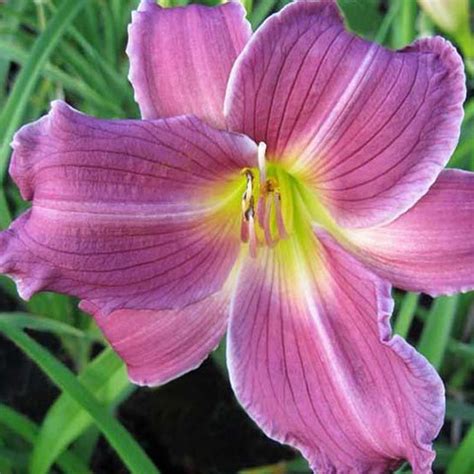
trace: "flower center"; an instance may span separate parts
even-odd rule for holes
[[[286,248],[286,241],[290,247],[295,243],[305,246],[314,241],[314,226],[323,227],[334,236],[343,239],[345,234],[329,214],[315,188],[307,183],[304,177],[288,168],[280,161],[268,161],[265,156],[266,146],[263,142],[258,145],[258,167],[243,168],[238,176],[233,175],[223,186],[221,190],[213,190],[213,202],[220,195],[219,207],[223,217],[239,211],[239,221],[234,221],[237,230],[240,220],[240,240],[248,246],[250,255],[256,258],[259,247],[274,248],[278,243]]]
[[[283,216],[281,189],[279,183],[278,171],[275,167],[267,166],[265,155],[266,146],[263,142],[258,145],[258,169],[244,168],[241,173],[246,179],[246,184],[241,203],[242,210],[241,221],[241,239],[244,243],[248,243],[251,256],[256,257],[258,247],[264,245],[273,248],[281,239],[285,239],[288,235]],[[289,194],[285,197],[290,198]]]

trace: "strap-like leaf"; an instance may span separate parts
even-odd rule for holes
[[[125,428],[111,415],[85,386],[76,378],[72,372],[44,348],[21,330],[0,320],[0,330],[34,361],[51,380],[55,384],[66,394],[88,413],[127,467],[134,473],[158,474],[158,471],[145,453]],[[47,473],[47,470],[37,470],[35,466],[29,471],[35,474]],[[71,420],[66,421],[72,424]]]

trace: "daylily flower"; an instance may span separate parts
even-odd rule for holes
[[[14,138],[11,175],[32,207],[0,235],[0,270],[14,278],[24,299],[43,289],[79,296],[82,308],[93,315],[108,340],[126,362],[131,380],[142,385],[160,385],[198,366],[216,346],[227,329],[227,355],[231,383],[240,402],[268,436],[298,448],[318,472],[388,472],[407,458],[416,473],[429,473],[434,455],[430,444],[442,425],[444,410],[443,383],[429,363],[399,336],[391,336],[389,320],[393,307],[390,286],[437,295],[469,290],[474,287],[474,174],[456,170],[442,170],[458,142],[465,88],[462,62],[454,48],[441,37],[421,40],[396,53],[346,32],[335,2],[295,2],[271,17],[252,35],[240,4],[162,9],[150,1],[142,1],[129,29],[130,77],[144,120],[99,120],[80,113],[57,101],[48,116],[21,129]]]

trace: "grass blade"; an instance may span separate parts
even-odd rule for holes
[[[112,113],[117,114],[121,114],[121,109],[113,103],[107,100],[84,82],[74,77],[55,66],[50,64],[45,64],[40,73],[44,77],[57,82],[61,83],[64,88],[67,89],[93,104],[104,108]],[[13,43],[8,43],[0,39],[0,58],[8,59],[23,66],[28,60],[29,54],[19,46]]]
[[[7,427],[14,433],[18,435],[30,444],[35,446],[40,428],[33,422],[26,417],[6,405],[0,404],[0,424]],[[90,470],[82,462],[76,455],[71,452],[67,451],[58,456],[57,465],[67,474],[89,474]]]
[[[256,3],[253,7],[252,11],[248,18],[254,30],[262,23],[269,14],[275,7],[277,3],[277,0],[261,0],[260,2]]]
[[[452,400],[448,400],[446,407],[446,419],[458,419],[469,422],[474,423],[474,406],[464,402]]]
[[[447,474],[472,474],[474,471],[474,424],[469,430],[459,447],[455,452],[450,462],[447,470]]]
[[[438,298],[434,301],[430,310],[419,342],[418,349],[433,365],[438,371],[441,366],[450,338],[451,330],[455,319],[458,300],[458,296],[451,296],[449,297],[442,297]]]
[[[4,97],[7,90],[6,85],[8,81],[8,74],[10,66],[10,60],[2,58],[0,58],[0,99],[3,102]],[[14,34],[18,28],[19,24],[18,18],[10,18],[8,22],[10,29],[10,34],[4,35],[5,41],[8,42],[14,38]],[[26,0],[17,0],[12,7],[16,12],[21,13],[24,9],[27,3]]]
[[[56,14],[48,24],[46,28],[35,42],[31,50],[29,58],[19,73],[12,90],[0,116],[0,129],[2,133],[0,140],[0,184],[4,181],[10,151],[9,146],[14,132],[20,125],[29,99],[38,79],[42,69],[56,45],[70,23],[82,7],[86,4],[87,0],[64,0]],[[7,227],[11,219],[7,206],[3,203],[0,213],[0,226]],[[0,187],[0,194],[5,193]]]
[[[83,384],[79,382],[71,371],[53,356],[44,348],[25,333],[0,321],[0,330],[36,363],[42,370],[62,391],[68,395],[89,414],[127,467],[135,474],[155,474],[159,472],[141,448],[126,429],[108,412]],[[35,474],[40,474],[41,471],[31,470]]]
[[[392,47],[398,49],[407,45],[415,39],[416,31],[415,26],[417,10],[417,5],[416,1],[402,1],[399,8],[397,21],[393,22],[392,33]]]
[[[418,303],[420,294],[415,293],[407,293],[403,298],[402,303],[395,322],[394,328],[394,332],[404,338],[407,338],[412,322],[414,318]]]
[[[62,394],[49,410],[43,422],[31,460],[31,472],[38,474],[48,472],[55,460],[66,447],[84,433],[89,427],[93,426],[93,420],[88,413],[84,410],[67,394]],[[123,363],[109,347],[92,361],[78,378],[82,385],[86,387],[104,406],[115,405],[128,392],[131,385],[128,380]],[[57,436],[57,432],[61,432],[61,437]]]
[[[94,336],[63,322],[44,317],[32,315],[25,313],[19,313],[14,312],[10,313],[0,313],[0,322],[9,326],[20,329],[26,328],[40,331],[51,332],[60,335],[67,335],[82,338],[96,339]]]

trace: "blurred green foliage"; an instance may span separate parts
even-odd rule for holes
[[[23,124],[36,119],[47,111],[51,100],[63,98],[83,112],[99,117],[127,118],[140,117],[127,79],[128,63],[124,50],[130,14],[138,2],[134,0],[8,0],[0,4],[0,193],[0,226],[4,227],[26,207],[6,173],[10,152],[9,144],[15,130]],[[155,472],[146,455],[110,412],[134,390],[127,380],[123,365],[110,349],[106,348],[90,318],[79,311],[73,298],[47,293],[37,295],[27,303],[20,301],[11,282],[2,276],[0,283],[3,290],[23,313],[17,314],[5,312],[0,315],[0,329],[30,355],[61,389],[62,393],[39,425],[0,403],[0,472],[4,474],[30,472],[34,474],[47,473],[54,462],[63,473],[90,473],[87,461],[97,442],[97,428],[104,433],[123,461],[134,472]],[[447,420],[436,443],[437,455],[435,471],[453,474],[472,474],[474,467],[474,299],[473,293],[431,300],[423,296],[395,291],[394,329],[420,350],[438,369],[446,385],[447,397]],[[422,35],[442,33],[414,0],[338,0],[350,28],[359,34],[394,48],[402,47]],[[469,97],[465,104],[465,117],[460,141],[449,165],[474,171],[474,115],[473,76],[468,78]],[[53,333],[73,366],[70,370],[22,331],[26,328]],[[245,0],[253,28],[258,27],[267,16],[285,5],[287,0]],[[304,460],[300,459],[275,466],[258,467],[246,472],[259,473],[310,472]],[[163,5],[185,5],[188,0],[164,0]],[[92,349],[94,343],[104,347],[98,357]],[[221,366],[224,352],[220,349],[214,356]],[[403,467],[399,472],[411,472]],[[114,435],[114,429],[123,436]]]

